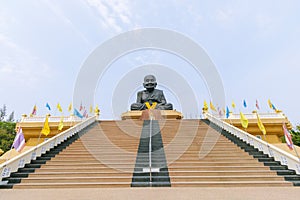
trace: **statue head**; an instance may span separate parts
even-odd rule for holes
[[[154,89],[157,85],[156,79],[154,75],[148,75],[144,77],[144,81],[143,85],[145,89],[146,88],[148,90]]]

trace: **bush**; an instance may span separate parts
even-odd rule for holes
[[[10,150],[11,147],[15,137],[15,129],[16,123],[8,122],[0,122],[0,149],[1,149],[5,152],[9,150]]]
[[[294,145],[300,146],[300,126],[298,126],[300,125],[296,126],[296,129],[292,129],[291,132],[292,138]]]

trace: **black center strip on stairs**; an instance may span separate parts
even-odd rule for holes
[[[76,133],[65,141],[43,154],[39,157],[36,158],[36,160],[32,160],[29,164],[25,164],[24,168],[19,168],[17,172],[11,173],[10,177],[9,177],[2,179],[2,184],[0,184],[0,189],[12,189],[15,183],[16,184],[21,183],[21,180],[28,177],[30,173],[34,173],[35,169],[39,168],[43,165],[49,160],[54,157],[79,138],[89,130],[93,127],[99,123],[95,122],[81,130],[80,132]]]
[[[294,186],[300,186],[300,175],[296,174],[295,170],[292,170],[288,169],[286,165],[281,165],[280,161],[275,161],[273,157],[269,157],[269,155],[264,153],[256,148],[255,148],[249,144],[248,144],[229,132],[221,128],[208,120],[205,119],[201,121],[203,121],[218,132],[234,143],[250,155],[251,155],[260,162],[263,162],[265,166],[269,166],[270,170],[275,170],[279,176],[283,176],[286,181],[288,181],[292,182]]]
[[[132,179],[131,187],[169,187],[171,186],[169,174],[166,159],[163,145],[161,133],[159,124],[157,120],[144,120],[143,126],[141,134],[135,166]],[[151,140],[151,155],[149,155],[149,144]],[[151,162],[150,161],[149,157],[151,157]],[[149,167],[150,163],[151,163],[151,167]]]

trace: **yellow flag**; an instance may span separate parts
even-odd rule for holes
[[[94,114],[99,114],[100,111],[97,104],[94,111],[96,113]]]
[[[214,111],[217,111],[212,102],[210,100],[210,109]]]
[[[266,130],[258,114],[256,112],[258,123],[257,121],[259,129],[261,130],[264,135],[266,135]]]
[[[92,115],[93,111],[93,106],[91,104],[90,108],[90,112]]]
[[[204,102],[203,108],[204,110],[208,110],[208,105],[205,99]]]
[[[248,120],[241,111],[240,114],[240,119],[242,126],[242,127],[246,129],[248,126]]]
[[[236,106],[233,100],[232,102],[232,108],[236,108]]]
[[[68,109],[69,112],[71,112],[72,108],[72,103],[70,103]]]
[[[42,129],[41,133],[47,136],[50,132],[50,129],[48,121],[48,115],[47,115],[45,120],[43,129]]]
[[[64,127],[63,122],[63,117],[61,117],[60,122],[58,126],[58,130],[61,131],[63,128]]]
[[[61,112],[62,112],[62,109],[59,103],[58,102],[57,107],[58,111]]]
[[[270,99],[268,99],[268,104],[271,109],[273,108],[272,104]]]

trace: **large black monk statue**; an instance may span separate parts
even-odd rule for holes
[[[157,85],[156,79],[155,76],[151,75],[146,75],[148,76],[145,76],[143,85],[146,90],[140,91],[137,94],[137,101],[131,105],[131,110],[144,110],[151,107],[152,109],[167,110],[173,110],[173,108],[172,104],[168,103],[167,103],[162,90],[154,89]]]

